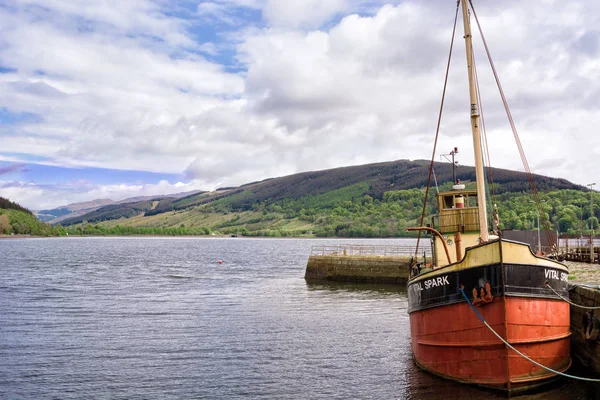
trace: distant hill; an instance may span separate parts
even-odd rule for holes
[[[410,161],[406,160],[396,161],[338,168],[320,171],[301,173],[279,178],[270,179],[229,189],[226,196],[231,196],[246,192],[247,194],[233,203],[240,209],[247,209],[255,203],[264,201],[276,202],[286,198],[299,198],[304,196],[320,194],[360,183],[366,183],[370,188],[364,193],[376,199],[381,199],[386,191],[426,187],[430,162],[425,160]],[[501,169],[491,168],[494,182],[499,185],[497,193],[530,191],[529,181],[525,173]],[[563,189],[585,190],[584,186],[576,185],[564,179],[552,178],[539,175],[533,175],[538,191],[545,191]],[[448,163],[435,163],[435,174],[439,183],[452,182],[452,166]],[[475,181],[475,167],[459,166],[456,171],[457,178],[463,181]]]
[[[85,222],[99,222],[109,220],[132,217],[140,214],[152,209],[159,201],[159,199],[154,200],[149,200],[120,204],[113,204],[99,208],[98,210],[85,214],[64,219],[62,222],[63,225],[70,225]],[[163,198],[163,200],[168,200],[169,198]]]
[[[182,232],[191,227],[222,233],[264,234],[288,232],[311,232],[316,229],[325,230],[323,235],[380,235],[391,236],[398,235],[407,224],[413,223],[422,205],[422,189],[427,183],[429,162],[424,160],[410,161],[399,161],[354,166],[302,173],[250,183],[237,187],[225,187],[212,192],[195,193],[178,198],[167,196],[109,205],[79,216],[62,220],[64,226],[85,223],[113,227],[178,228]],[[529,192],[529,181],[525,173],[499,169],[491,169],[497,195]],[[564,191],[587,191],[585,187],[571,183],[567,180],[533,175],[539,192]],[[449,189],[452,179],[452,166],[448,163],[435,163],[435,173],[438,182]],[[460,166],[456,171],[458,179],[467,183],[475,180],[474,167]],[[377,209],[369,210],[369,202],[374,202]],[[379,224],[381,228],[374,228],[372,224]]]
[[[65,220],[77,220],[77,218],[94,212],[102,207],[115,204],[124,204],[133,203],[155,199],[159,199],[166,198],[168,195],[156,195],[154,196],[140,196],[124,199],[117,202],[109,199],[100,199],[84,202],[74,203],[59,207],[54,209],[37,211],[35,214],[42,221],[53,224],[65,224]],[[197,194],[201,191],[190,191],[188,192],[182,192],[170,195],[168,197],[177,198]],[[73,222],[67,222],[68,225]]]
[[[90,201],[69,204],[64,206],[57,209],[67,209],[73,212],[88,209],[101,207],[110,204],[114,203],[114,201],[110,199],[98,199]]]
[[[400,160],[397,161],[346,167],[296,174],[278,178],[273,178],[236,187],[221,188],[214,192],[188,196],[174,201],[166,199],[151,210],[146,211],[147,216],[173,210],[181,210],[214,202],[226,203],[231,211],[244,211],[252,209],[256,204],[271,204],[291,199],[299,199],[323,194],[360,184],[366,185],[363,195],[367,195],[375,199],[381,200],[386,192],[396,190],[404,190],[424,187],[427,183],[429,167],[429,161],[421,160],[414,161]],[[530,183],[525,173],[492,168],[492,175],[499,195],[505,192],[525,192],[530,190]],[[565,189],[586,190],[586,188],[563,179],[534,175],[536,186],[539,191],[561,190]],[[435,174],[439,183],[452,182],[452,166],[447,163],[435,163]],[[475,172],[474,167],[461,166],[456,169],[457,178],[463,181],[475,181]]]
[[[42,221],[55,224],[59,223],[64,219],[92,212],[103,206],[114,203],[114,201],[109,199],[97,199],[91,201],[75,203],[49,210],[42,210],[35,212],[35,215]]]
[[[115,203],[121,204],[137,202],[156,199],[169,198],[174,198],[176,199],[202,193],[205,191],[196,190],[198,191],[179,192],[179,193],[163,195],[141,196],[133,197],[121,200]]]

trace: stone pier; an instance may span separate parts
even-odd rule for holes
[[[396,284],[404,285],[408,282],[410,256],[387,256],[365,255],[345,255],[310,255],[306,268],[305,279],[309,281],[327,280],[332,281]]]

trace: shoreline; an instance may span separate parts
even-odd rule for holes
[[[72,235],[50,236],[42,236],[22,234],[20,235],[0,235],[0,240],[4,239],[33,238],[125,238],[129,237],[142,238],[147,237],[170,238],[220,238],[243,239],[317,239],[321,240],[334,239],[354,241],[361,240],[389,240],[412,239],[416,239],[416,237],[332,237],[302,236],[244,236],[240,235],[236,236],[226,235],[156,235],[146,234],[124,235]]]

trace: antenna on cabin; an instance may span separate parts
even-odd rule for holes
[[[452,163],[453,182],[453,186],[459,183],[457,180],[456,175],[456,168],[459,164],[458,165],[458,161],[455,161],[455,156],[458,152],[458,148],[454,147],[452,151],[448,154],[443,154],[439,157],[444,157],[447,161]]]

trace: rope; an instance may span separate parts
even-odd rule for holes
[[[582,287],[592,289],[600,290],[600,285],[594,285],[579,283],[575,284],[572,284],[571,287],[570,289],[569,287],[569,291],[571,291],[578,287]]]
[[[541,214],[548,245],[556,251],[555,241],[551,231],[550,222],[543,211],[541,203],[534,179],[526,158],[509,106],[503,90],[486,41],[474,7],[471,0],[469,0],[473,14],[475,18],[490,65],[499,90],[500,95],[508,118],[511,129],[517,145],[524,168],[530,184],[532,193],[534,197],[538,211]]]
[[[419,226],[423,226],[424,219],[426,211],[427,203],[431,181],[437,144],[441,122],[443,108],[444,104],[447,85],[451,60],[456,28],[457,19],[460,1],[457,1],[457,3],[453,29],[448,59],[442,96],[438,118],[435,138],[434,143],[427,184]],[[421,232],[419,229],[415,253],[415,260],[417,256],[421,237]]]
[[[553,373],[570,378],[580,380],[592,382],[600,382],[600,379],[580,377],[568,374],[554,370],[541,364],[530,358],[524,354],[519,351],[511,345],[496,332],[484,319],[474,307],[462,288],[459,288],[460,291],[473,311],[474,311],[477,316],[492,333],[497,337],[509,348],[527,360],[540,367]]]
[[[577,307],[590,310],[595,310],[600,309],[600,306],[596,307],[590,307],[576,304],[570,301],[569,299],[565,298],[558,293],[548,284],[545,285],[556,295],[563,300],[572,305],[576,307]]]

